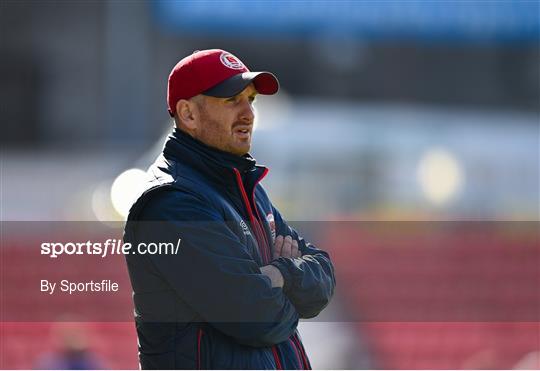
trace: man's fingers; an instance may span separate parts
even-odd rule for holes
[[[278,235],[275,240],[274,245],[273,258],[275,259],[281,256],[282,252],[282,248],[284,240],[284,237],[280,235]]]
[[[276,237],[274,244],[273,255],[274,259],[281,257],[279,256],[290,258],[298,258],[302,256],[301,252],[299,250],[298,246],[298,242],[289,235],[285,237],[281,235]]]
[[[291,258],[292,256],[292,237],[288,235],[284,238],[281,256],[288,258]]]

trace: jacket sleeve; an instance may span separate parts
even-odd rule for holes
[[[289,258],[280,257],[274,260],[271,264],[277,267],[283,275],[285,284],[283,290],[294,305],[301,318],[312,318],[318,315],[329,303],[333,295],[336,283],[334,273],[334,268],[328,253],[307,242],[292,228],[284,221],[278,210],[273,207],[273,212],[277,230],[277,235],[281,235],[285,236],[289,235],[298,242],[302,257],[293,259]]]
[[[262,274],[257,264],[246,250],[243,243],[219,213],[210,206],[208,201],[197,195],[176,190],[158,192],[143,208],[138,219],[135,235],[136,241],[163,242],[176,244],[181,239],[177,253],[170,255],[161,254],[145,255],[158,273],[179,296],[201,316],[203,320],[240,343],[254,347],[274,345],[286,340],[293,334],[297,326],[299,317],[295,308],[280,288],[272,288],[270,279]]]

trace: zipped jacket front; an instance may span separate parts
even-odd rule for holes
[[[313,318],[329,303],[335,288],[334,269],[328,254],[308,243],[284,221],[277,209],[272,205],[260,182],[269,171],[248,155],[240,157],[211,148],[176,129],[167,140],[163,152],[149,170],[149,180],[145,190],[131,208],[125,230],[124,240],[133,245],[168,244],[180,247],[172,253],[141,254],[135,250],[126,256],[132,286],[141,368],[148,369],[311,369],[310,363],[296,328],[299,318]],[[273,241],[277,235],[290,235],[298,242],[302,257],[294,259],[281,257],[272,259]],[[261,273],[260,267],[269,264],[276,266],[284,277],[284,288],[272,288],[270,279]]]

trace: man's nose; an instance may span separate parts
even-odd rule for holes
[[[245,122],[250,124],[253,123],[255,116],[255,112],[252,103],[247,100],[243,102],[241,109],[240,117],[241,121]]]

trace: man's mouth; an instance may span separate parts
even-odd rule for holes
[[[251,133],[251,127],[241,126],[239,127],[237,127],[234,129],[234,133],[241,139],[247,139],[250,137]]]

